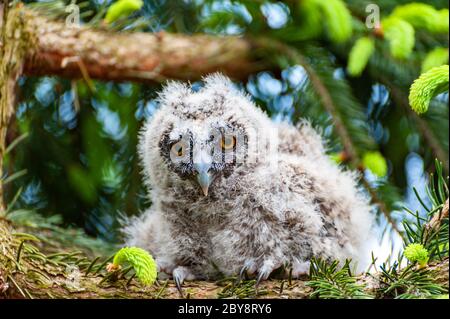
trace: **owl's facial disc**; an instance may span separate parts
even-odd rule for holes
[[[238,133],[228,128],[215,128],[207,130],[192,128],[180,131],[171,129],[164,134],[160,142],[161,154],[168,160],[167,162],[170,169],[184,179],[191,180],[199,186],[199,190],[206,196],[210,193],[213,181],[220,175],[227,177],[231,174],[235,167],[241,163],[237,159],[238,150],[240,153],[246,146],[245,139],[240,137]]]

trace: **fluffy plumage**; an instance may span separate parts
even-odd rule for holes
[[[142,129],[139,148],[146,182],[148,186],[152,205],[142,216],[133,218],[124,230],[127,237],[127,244],[148,249],[155,258],[160,270],[172,275],[179,283],[184,280],[215,278],[220,274],[229,275],[244,273],[257,276],[259,280],[266,279],[272,271],[282,266],[292,267],[292,275],[296,277],[308,271],[310,258],[315,255],[332,260],[350,258],[361,263],[366,256],[365,244],[369,241],[372,221],[368,199],[357,187],[355,174],[343,171],[327,158],[321,136],[305,121],[294,127],[285,123],[277,124],[271,121],[265,113],[255,106],[248,96],[236,89],[228,78],[218,74],[204,78],[205,87],[194,93],[188,84],[169,82],[159,96],[160,108]],[[199,173],[202,169],[197,162],[207,163],[208,195],[201,191]],[[233,148],[226,150],[217,146],[228,133],[238,135]],[[183,137],[185,141],[183,150],[175,146]],[[211,131],[223,134],[217,138],[211,135]],[[178,164],[174,158],[181,154],[183,158]],[[231,159],[222,164],[220,159]]]

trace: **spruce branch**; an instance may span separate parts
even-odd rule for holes
[[[396,17],[388,17],[382,21],[382,26],[383,30],[384,38],[389,41],[390,49],[392,56],[399,59],[404,59],[408,58],[411,54],[413,50],[415,43],[415,32],[413,26],[408,22]]]
[[[361,75],[365,68],[367,64],[375,49],[374,39],[370,37],[360,37],[355,43],[351,49],[349,53],[348,61],[347,70],[350,76],[357,77]]]
[[[414,81],[410,88],[409,101],[412,108],[415,112],[419,114],[427,112],[431,99],[437,95],[444,92],[448,91],[449,85],[449,65],[444,65],[435,67],[428,71],[420,75],[419,78]]]
[[[449,58],[449,52],[448,48],[437,47],[431,51],[427,53],[427,54],[422,62],[421,69],[421,73],[424,73],[433,68],[436,67],[446,64],[448,64]]]
[[[449,217],[449,199],[447,199],[444,204],[442,208],[439,212],[439,213],[434,214],[431,220],[425,225],[425,229],[424,236],[425,238],[429,237],[430,233],[434,230],[439,229],[443,220]]]
[[[368,191],[372,200],[373,203],[376,203],[379,209],[382,213],[388,222],[388,223],[392,228],[399,236],[403,237],[404,232],[399,228],[398,223],[392,216],[385,202],[382,200],[380,198],[376,191],[369,183],[365,178],[362,178],[362,182],[364,186]]]
[[[403,269],[400,269],[399,263],[395,262],[393,266],[388,266],[384,263],[381,267],[380,286],[379,293],[385,298],[407,299],[428,298],[446,293],[449,290],[439,284],[434,282],[433,277],[435,274],[432,269],[422,268],[417,268],[412,264]],[[448,265],[448,258],[447,260],[447,267]]]
[[[357,282],[357,278],[351,273],[350,264],[351,260],[346,260],[344,264],[340,269],[338,268],[339,262],[335,261],[328,263],[322,259],[313,258],[311,261],[310,274],[309,272],[310,280],[306,284],[314,289],[309,298],[334,299],[371,299],[374,297],[364,292],[364,285]]]
[[[449,169],[449,159],[448,154],[442,147],[425,120],[419,116],[410,108],[408,99],[407,95],[403,92],[396,86],[387,78],[381,74],[378,74],[374,76],[383,84],[388,88],[390,92],[395,103],[404,109],[405,111],[412,120],[432,151],[435,157],[444,163],[444,170],[448,175]]]
[[[424,201],[414,188],[417,199],[426,212],[426,216],[421,216],[418,211],[414,212],[406,208],[404,209],[413,217],[412,221],[405,219],[403,223],[406,232],[405,245],[416,244],[422,245],[428,252],[431,260],[441,260],[448,255],[448,247],[449,243],[448,232],[448,201],[449,191],[446,181],[443,176],[442,165],[439,161],[436,161],[436,176],[430,173],[430,181],[426,190],[427,196],[431,206]]]
[[[294,48],[290,46],[274,40],[266,38],[261,38],[255,40],[259,46],[264,47],[278,53],[282,52],[292,63],[302,65],[305,69],[312,84],[326,111],[332,116],[334,125],[337,133],[340,138],[346,154],[349,161],[356,167],[359,165],[358,155],[348,131],[346,128],[330,94],[326,86],[322,81],[314,69],[300,52]]]

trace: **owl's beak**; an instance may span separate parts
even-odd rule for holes
[[[197,180],[200,185],[204,195],[207,196],[208,196],[208,192],[209,186],[211,182],[211,178],[209,174],[207,173],[199,173],[197,177]]]
[[[209,165],[201,163],[196,165],[195,166],[198,174],[197,175],[197,180],[201,188],[204,195],[207,196],[208,194],[208,190],[212,180],[212,176],[211,175],[208,171],[209,171],[210,165]]]

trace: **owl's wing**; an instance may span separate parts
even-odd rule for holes
[[[280,156],[279,169],[282,180],[280,184],[281,190],[274,205],[281,202],[285,205],[287,214],[292,213],[296,216],[303,218],[302,224],[306,232],[309,226],[310,240],[317,239],[314,250],[316,254],[343,260],[349,258],[359,262],[359,266],[365,267],[370,257],[367,253],[375,242],[372,231],[374,221],[373,208],[370,204],[370,200],[366,193],[358,185],[359,175],[355,172],[344,170],[325,157],[320,158],[302,157],[287,154]],[[315,227],[321,223],[321,230],[319,233]],[[312,222],[316,220],[315,213],[319,216],[320,222]]]
[[[322,158],[325,154],[325,149],[323,140],[321,136],[311,125],[308,121],[304,120],[300,122],[295,127],[286,123],[281,123],[277,124],[278,128],[279,146],[278,150],[282,153],[286,153],[292,155],[303,156],[317,158]]]

